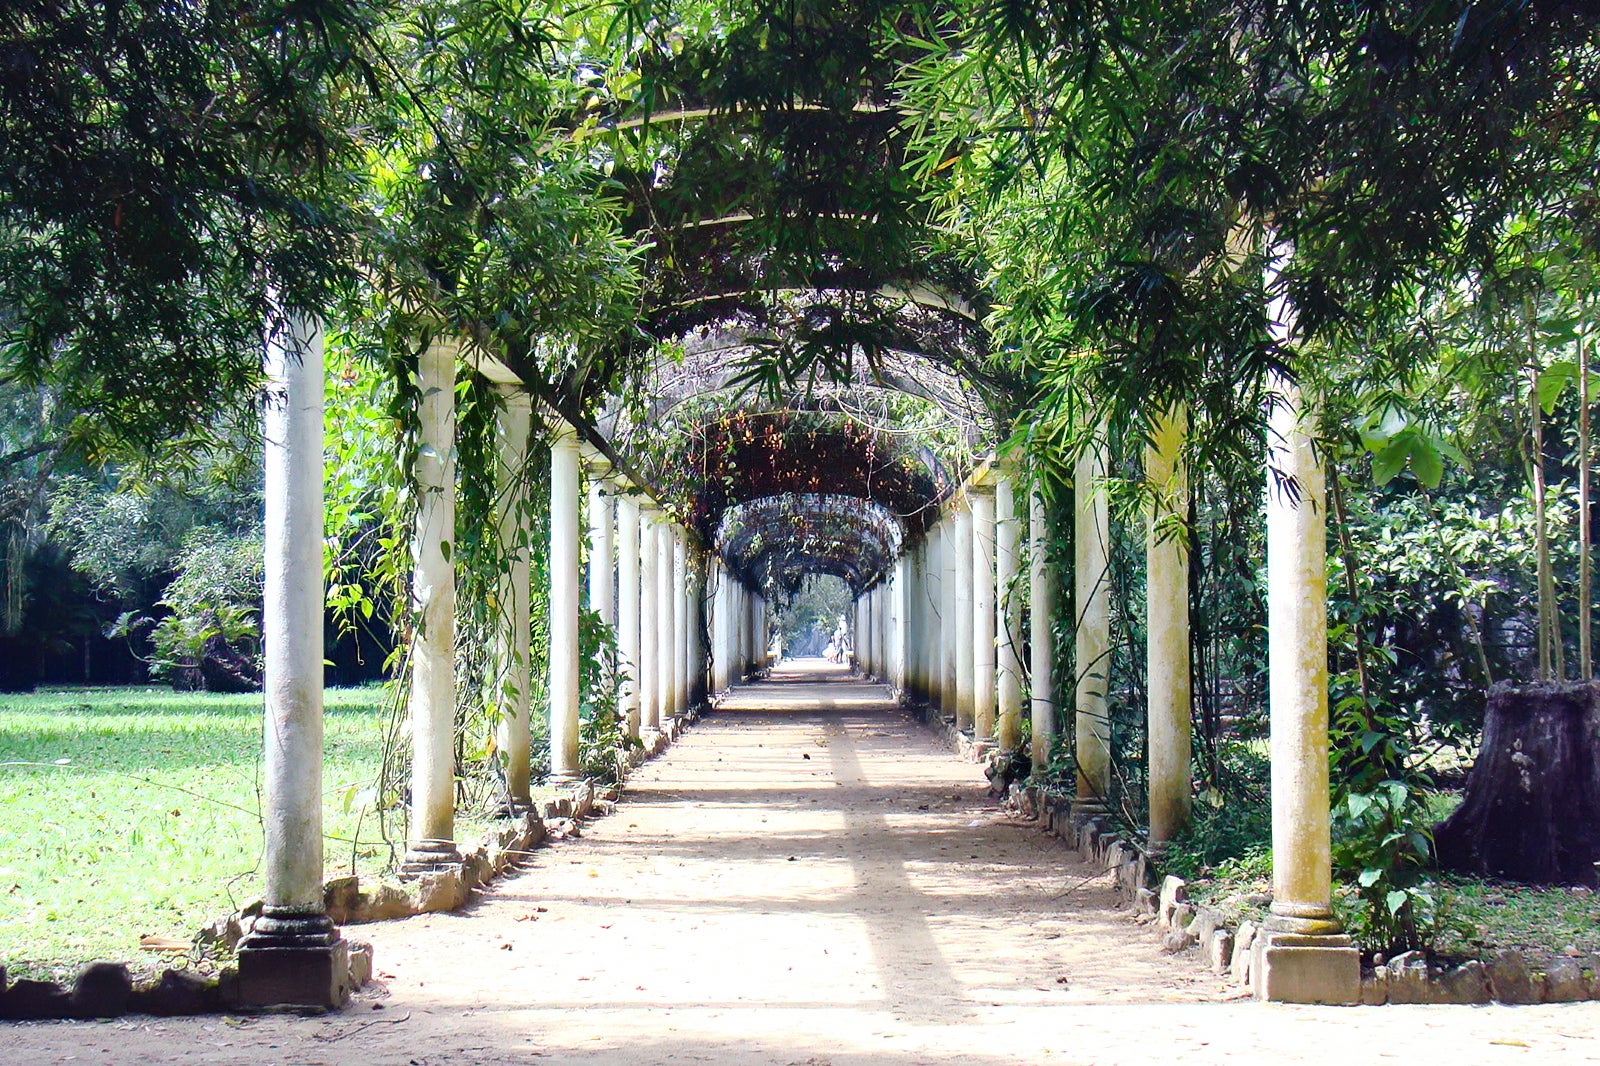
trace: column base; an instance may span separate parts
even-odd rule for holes
[[[240,1009],[320,1012],[338,1009],[347,1002],[352,988],[348,945],[326,914],[278,913],[267,907],[239,944],[237,996]]]
[[[462,858],[453,840],[425,839],[413,843],[408,849],[399,868],[400,879],[412,879],[437,871],[462,864]]]
[[[582,783],[587,779],[580,773],[575,772],[553,773],[546,778],[546,784],[551,787],[564,788],[575,786]]]
[[[1354,1005],[1361,1001],[1360,953],[1349,936],[1338,933],[1305,933],[1272,928],[1282,920],[1275,915],[1255,940],[1251,969],[1253,993],[1257,1000],[1304,1004]],[[1336,929],[1338,924],[1327,921]]]

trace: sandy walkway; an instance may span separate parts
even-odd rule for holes
[[[0,1062],[335,1064],[571,1063],[934,1064],[1401,1061],[1600,1062],[1600,1006],[1513,1008],[1296,1008],[1250,1004],[1188,960],[1160,957],[1153,936],[1110,908],[1109,890],[1054,841],[1005,819],[987,799],[979,772],[947,755],[926,731],[886,704],[881,688],[788,674],[746,689],[633,778],[617,812],[586,827],[584,838],[543,849],[523,875],[504,882],[467,912],[350,930],[375,942],[381,986],[335,1017],[17,1024],[0,1030]]]

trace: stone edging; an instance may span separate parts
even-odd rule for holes
[[[1216,910],[1189,900],[1185,881],[1167,874],[1156,888],[1157,871],[1140,844],[1118,837],[1105,817],[1075,814],[1070,798],[1012,785],[1007,796],[1026,819],[1037,821],[1042,831],[1058,837],[1084,860],[1112,872],[1114,896],[1153,923],[1165,952],[1174,953],[1197,946],[1204,967],[1244,988],[1252,988],[1256,924],[1246,921],[1235,927]],[[1363,967],[1361,1004],[1534,1004],[1600,1000],[1600,954],[1539,960],[1517,951],[1503,951],[1492,958],[1446,965],[1431,961],[1421,952],[1407,952],[1375,967]],[[918,703],[909,708],[954,752],[968,761],[984,762],[993,747],[974,740],[932,707]]]
[[[1104,819],[1073,814],[1071,800],[1029,789],[1012,791],[1025,817],[1037,818],[1042,831],[1055,835],[1087,861],[1113,871],[1116,897],[1151,919],[1161,938],[1162,951],[1174,953],[1198,945],[1203,966],[1243,987],[1252,988],[1253,946],[1259,930],[1253,922],[1242,922],[1235,928],[1214,909],[1189,901],[1186,882],[1170,874],[1161,879],[1159,891],[1152,886],[1155,870],[1141,847],[1114,834]],[[1600,1000],[1600,955],[1535,959],[1521,952],[1503,951],[1488,960],[1471,960],[1450,966],[1430,961],[1423,952],[1406,952],[1378,966],[1362,969],[1362,1005],[1400,1004],[1534,1004]]]
[[[543,842],[578,836],[578,823],[601,805],[617,801],[621,786],[597,790],[591,781],[581,782],[504,827],[485,834],[472,848],[463,850],[463,862],[400,884],[380,882],[368,893],[355,875],[330,878],[323,886],[328,914],[339,927],[458,909],[469,901],[473,892],[504,874]],[[237,1009],[237,972],[228,966],[212,977],[184,969],[166,968],[154,982],[135,985],[128,964],[97,960],[83,965],[70,990],[52,981],[22,980],[10,984],[0,964],[0,1020],[111,1018],[130,1013],[169,1016],[208,1014]],[[205,927],[195,937],[197,945],[234,949],[261,908],[258,901]],[[665,751],[702,712],[695,708],[669,721],[627,759],[628,770]],[[374,964],[371,944],[349,939],[350,991],[370,981]]]

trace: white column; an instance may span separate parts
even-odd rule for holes
[[[588,587],[589,605],[607,625],[615,626],[617,622],[614,599],[615,565],[613,561],[613,498],[604,479],[594,475],[590,480],[588,501],[589,521],[589,556]]]
[[[419,438],[414,470],[417,499],[413,545],[412,609],[415,619],[409,711],[413,750],[410,840],[403,868],[412,873],[460,861],[454,842],[455,585],[450,556],[455,530],[455,421],[454,398],[457,342],[437,339],[418,356]]]
[[[997,625],[997,693],[998,715],[997,739],[1001,750],[1014,752],[1021,744],[1021,591],[1017,579],[1019,571],[1019,528],[1012,477],[1007,473],[997,478],[995,499],[996,521],[996,584],[998,592]]]
[[[656,689],[657,700],[656,721],[663,726],[675,712],[673,704],[675,676],[674,582],[671,519],[664,515],[656,527],[657,568],[656,573],[657,678]]]
[[[714,692],[719,693],[728,686],[730,652],[728,638],[729,599],[728,594],[729,578],[721,563],[720,557],[712,556],[708,576],[711,598],[710,632],[712,648],[711,685]]]
[[[1316,422],[1314,406],[1294,382],[1273,374],[1269,380],[1266,516],[1273,899],[1264,932],[1256,941],[1251,977],[1258,999],[1350,1004],[1361,999],[1360,952],[1342,931],[1331,907],[1330,818],[1325,537],[1326,489],[1322,464],[1314,446]],[[1275,339],[1286,348],[1292,343],[1293,326],[1289,309],[1279,297],[1268,313]],[[1296,488],[1292,498],[1282,482],[1287,477]]]
[[[1332,932],[1329,806],[1325,537],[1326,489],[1323,470],[1313,447],[1313,414],[1298,386],[1280,378],[1271,384],[1276,397],[1268,415],[1267,548],[1271,786],[1273,844],[1274,916],[1292,920],[1303,932]],[[1278,479],[1292,477],[1299,499],[1289,499]]]
[[[333,930],[323,905],[322,767],[323,763],[323,438],[324,372],[322,332],[315,322],[293,318],[267,342],[265,368],[267,380],[264,419],[265,467],[265,575],[262,623],[265,707],[263,760],[264,902],[256,933],[327,939]]]
[[[640,704],[641,732],[650,733],[660,730],[658,683],[659,679],[658,654],[659,650],[658,591],[659,554],[657,548],[657,527],[660,522],[660,514],[652,504],[641,507],[639,551],[640,565],[640,610],[641,624],[638,693]]]
[[[1032,766],[1037,773],[1043,771],[1048,763],[1057,727],[1054,680],[1054,642],[1052,625],[1055,609],[1054,573],[1049,560],[1049,532],[1045,502],[1039,488],[1036,474],[1033,488],[1029,496],[1029,559],[1030,615],[1029,638],[1031,668]]]
[[[957,729],[971,731],[975,723],[975,700],[974,671],[975,662],[974,629],[974,550],[972,501],[970,494],[959,501],[955,516],[956,567],[954,578],[956,586],[956,697],[955,704]]]
[[[575,430],[562,421],[554,427],[550,463],[549,627],[550,779],[559,783],[581,778],[579,750],[579,589],[581,577],[579,547],[579,513],[581,493],[579,446]]]
[[[531,398],[525,391],[508,391],[498,420],[497,519],[501,551],[508,557],[508,572],[503,576],[500,589],[501,608],[505,613],[496,633],[496,676],[499,680],[497,740],[504,762],[510,804],[513,811],[531,808],[531,763],[530,708],[531,677],[529,612],[530,606],[530,555],[524,509],[527,458],[531,418]]]
[[[621,710],[626,720],[629,737],[638,737],[640,726],[640,557],[639,553],[640,511],[638,499],[624,494],[617,501],[618,582],[617,605],[619,655],[627,675],[621,694]]]
[[[863,669],[869,678],[876,675],[876,650],[875,645],[876,635],[873,616],[874,590],[870,590],[861,597],[861,620]]]
[[[1076,460],[1074,473],[1075,529],[1074,577],[1077,614],[1075,633],[1075,735],[1077,778],[1076,807],[1089,811],[1104,809],[1110,794],[1110,729],[1107,693],[1110,662],[1109,515],[1103,488],[1104,456],[1098,444],[1088,449]]]
[[[689,705],[689,645],[690,641],[689,602],[690,575],[685,531],[679,528],[674,538],[675,608],[675,623],[674,634],[676,643],[675,690],[675,711],[680,714],[686,711]]]
[[[941,595],[941,633],[940,696],[939,705],[944,718],[958,719],[958,681],[960,628],[958,616],[960,612],[958,580],[959,565],[958,534],[955,509],[965,506],[958,501],[943,521]]]
[[[1187,424],[1186,414],[1181,408],[1157,420],[1146,456],[1146,475],[1153,498],[1147,517],[1147,664],[1149,775],[1149,842],[1152,849],[1159,852],[1188,822],[1191,790],[1191,740],[1189,648],[1189,555],[1187,529],[1188,498],[1187,479],[1181,452]]]
[[[936,522],[929,532],[923,555],[922,580],[922,672],[923,698],[938,708],[944,685],[944,605],[941,598],[944,585],[944,522]]]
[[[995,576],[996,532],[996,500],[992,493],[983,490],[972,495],[973,563],[972,579],[973,597],[973,704],[975,736],[982,741],[994,738],[996,719],[996,580]]]

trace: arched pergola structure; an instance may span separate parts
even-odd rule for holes
[[[640,112],[610,117],[615,178],[632,208],[628,224],[649,246],[637,331],[616,342],[612,373],[545,381],[526,353],[484,343],[474,328],[443,329],[418,359],[419,453],[413,596],[421,621],[412,652],[413,807],[405,870],[415,875],[460,861],[453,835],[453,396],[458,367],[469,367],[505,390],[500,434],[508,497],[503,528],[508,549],[520,544],[516,490],[536,423],[550,439],[549,594],[551,776],[561,781],[578,775],[578,635],[586,500],[589,605],[614,621],[629,682],[622,696],[630,733],[643,737],[766,663],[768,602],[807,573],[835,573],[855,592],[856,649],[862,669],[950,717],[982,750],[1019,745],[1023,662],[1029,662],[1035,765],[1043,765],[1066,683],[1052,671],[1054,583],[1045,505],[1023,462],[1002,450],[1019,387],[991,352],[979,279],[922,219],[880,50],[849,39],[806,42],[837,59],[826,82],[808,65],[740,53],[733,36],[657,71],[661,94]],[[269,427],[268,834],[265,917],[240,952],[246,990],[255,1002],[325,1002],[339,940],[320,909],[321,843],[317,821],[320,647],[273,636],[303,629],[321,600],[303,545],[320,543],[320,508],[305,495],[318,478],[320,386],[286,362],[278,368],[289,421]],[[1357,956],[1330,913],[1322,486],[1298,395],[1285,383],[1274,423],[1276,468],[1298,479],[1299,499],[1268,495],[1276,896],[1259,985],[1269,998],[1340,999],[1358,988]],[[1181,822],[1188,800],[1187,548],[1166,529],[1186,508],[1181,411],[1161,419],[1146,467],[1155,490],[1148,539],[1151,706],[1151,844],[1159,848]],[[1105,663],[1109,652],[1108,523],[1102,454],[1089,448],[1075,465],[1074,717],[1080,810],[1094,814],[1109,796]],[[507,577],[511,627],[500,651],[514,693],[503,732],[513,803],[528,802],[528,702],[525,562]],[[1033,608],[1026,633],[1018,604],[1024,558]],[[319,334],[308,328],[298,342],[314,366]]]

